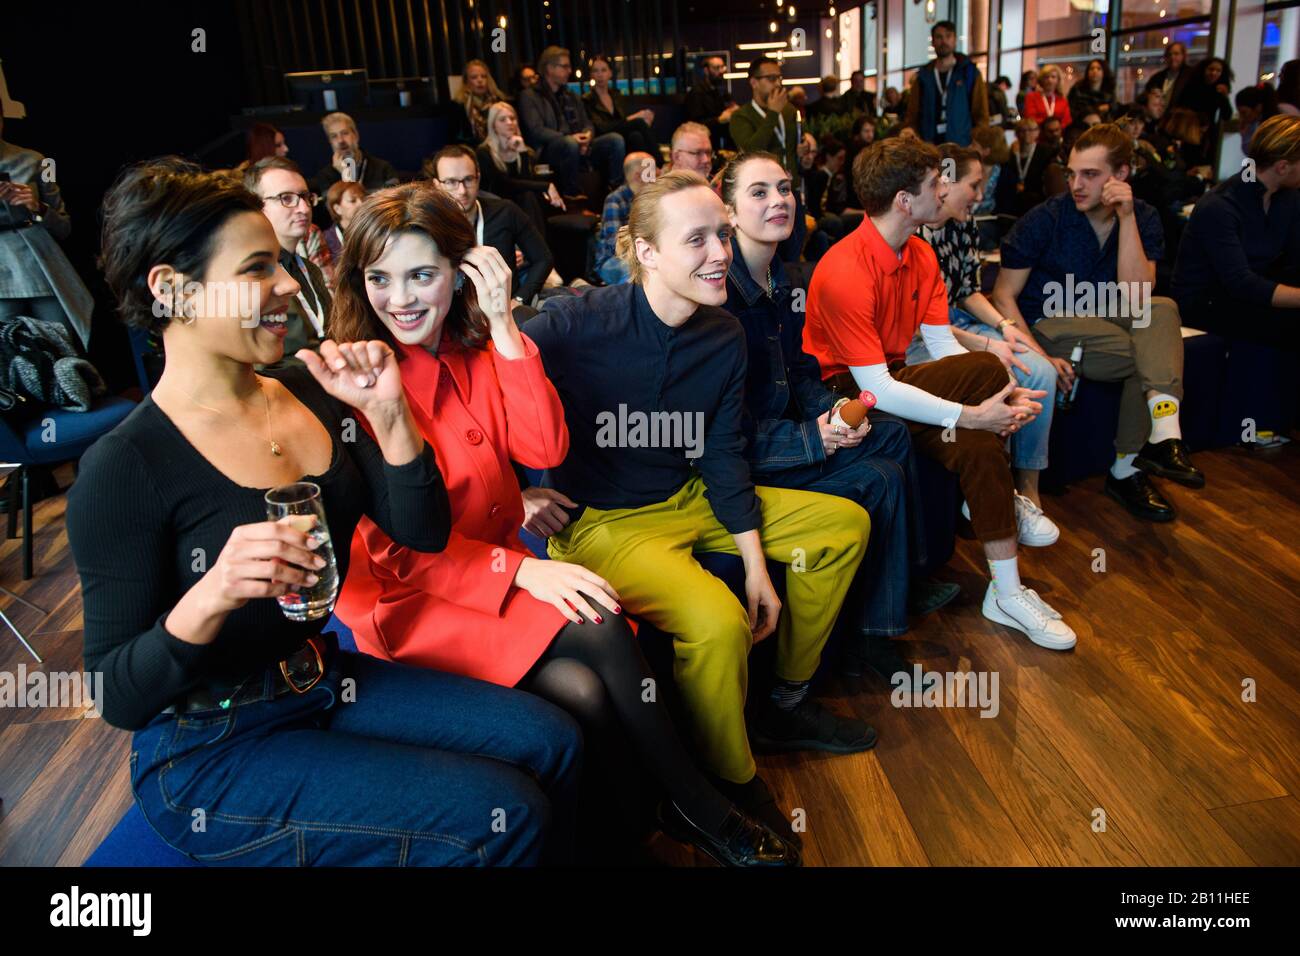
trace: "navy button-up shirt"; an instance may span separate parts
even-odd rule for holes
[[[1118,222],[1103,245],[1099,244],[1096,234],[1086,215],[1077,209],[1070,193],[1066,192],[1043,202],[1021,217],[1001,244],[1001,267],[1011,269],[1031,269],[1030,275],[1016,302],[1022,315],[1030,325],[1044,317],[1044,305],[1050,294],[1044,288],[1049,283],[1056,283],[1062,289],[1081,288],[1084,283],[1118,282]],[[1134,208],[1139,235],[1146,257],[1154,263],[1164,255],[1163,232],[1157,211],[1147,203],[1134,199]]]
[[[793,291],[778,256],[774,257],[770,269],[776,293],[772,296],[751,277],[738,243],[733,235],[733,256],[727,279],[728,300],[725,308],[743,324],[747,347],[746,399],[743,426],[748,443],[748,455],[753,471],[759,474],[825,461],[826,457],[816,419],[835,404],[836,396],[822,384],[818,361],[803,350],[803,313],[794,310]]]
[[[1234,176],[1218,184],[1197,203],[1183,235],[1173,278],[1173,293],[1183,307],[1206,306],[1211,301],[1235,300],[1259,307],[1270,307],[1278,281],[1293,285],[1300,284],[1300,189],[1279,189],[1273,194],[1267,214],[1263,207],[1264,185]]]
[[[564,464],[548,471],[545,482],[583,505],[604,509],[636,508],[665,501],[680,490],[697,468],[706,485],[706,496],[718,521],[734,535],[761,527],[761,512],[745,456],[745,441],[741,428],[746,367],[744,334],[737,320],[722,309],[703,306],[684,324],[672,329],[656,316],[639,284],[626,284],[595,289],[581,296],[548,298],[539,314],[527,322],[526,331],[541,352],[545,370],[563,401],[571,446]]]

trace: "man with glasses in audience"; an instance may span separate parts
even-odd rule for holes
[[[687,119],[693,123],[703,125],[708,131],[713,146],[720,149],[723,145],[722,137],[732,116],[739,107],[731,96],[724,78],[725,62],[721,56],[711,55],[704,59],[702,75],[686,98]]]
[[[553,266],[553,256],[543,239],[521,208],[512,201],[479,193],[480,173],[475,152],[463,143],[443,147],[425,166],[425,172],[457,203],[476,231],[477,245],[495,247],[511,269],[516,302],[530,303],[541,289]]]
[[[689,170],[697,173],[707,180],[711,180],[714,155],[709,129],[705,125],[695,122],[688,122],[680,125],[673,133],[670,146],[670,154],[671,168],[675,170]]]
[[[605,178],[605,188],[612,188],[622,182],[622,164],[626,149],[622,136],[612,132],[597,136],[580,97],[567,87],[572,70],[569,50],[551,45],[538,57],[538,70],[542,79],[535,87],[521,91],[519,102],[519,121],[526,143],[538,151],[541,161],[553,168],[561,193],[567,197],[581,196],[579,175],[584,162],[592,166]]]
[[[284,357],[277,366],[300,362],[293,356],[300,347],[316,350],[325,336],[324,331],[332,303],[327,281],[317,265],[295,252],[299,241],[305,238],[311,225],[312,211],[319,199],[309,188],[297,165],[287,158],[272,156],[259,161],[248,168],[244,177],[244,186],[262,200],[264,213],[272,225],[281,248],[278,261],[301,287],[289,307],[288,330],[285,340]]]

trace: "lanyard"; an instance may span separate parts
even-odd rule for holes
[[[484,219],[480,203],[476,199],[475,208],[476,217],[475,218],[476,238],[478,246],[484,246]]]
[[[785,127],[783,114],[778,114],[778,128],[774,130],[783,152],[786,144],[785,135]],[[766,118],[767,113],[755,100],[751,102],[761,118]]]
[[[324,336],[323,309],[319,296],[311,280],[309,272],[301,256],[295,254],[295,259],[305,284],[311,288],[313,300],[315,304],[315,311],[309,304],[302,290],[298,291],[297,298],[307,315],[318,336]]]
[[[1023,155],[1018,154],[1016,159],[1020,181],[1023,182],[1031,163],[1036,144],[1030,144],[1027,154]]]
[[[941,134],[946,133],[947,129],[946,102],[949,86],[957,66],[955,62],[946,74],[943,82],[939,83],[939,71],[937,61],[934,67],[936,85],[938,88],[940,99],[939,121],[936,122],[936,133]]]
[[[1045,94],[1044,93],[1043,98],[1046,108],[1046,117],[1051,118],[1054,114],[1054,106],[1056,95],[1054,94],[1050,97]]]

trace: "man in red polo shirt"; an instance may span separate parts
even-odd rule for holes
[[[1020,583],[1017,550],[1021,519],[1004,438],[1036,417],[1044,391],[1018,388],[995,353],[970,353],[955,341],[948,320],[947,296],[937,259],[929,244],[915,234],[920,225],[937,220],[948,188],[940,174],[941,156],[937,147],[911,139],[884,139],[859,154],[853,166],[854,186],[868,216],[857,230],[837,244],[819,261],[809,288],[805,349],[819,360],[828,385],[846,395],[868,388],[877,396],[877,407],[907,420],[917,449],[957,474],[970,509],[972,525],[983,546],[992,576],[982,607],[987,618],[1019,630],[1040,646],[1066,651],[1076,643],[1075,633],[1038,594]],[[904,365],[906,347],[919,330],[934,361],[910,367]]]

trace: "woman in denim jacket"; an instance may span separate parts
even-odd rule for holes
[[[774,154],[753,151],[735,158],[723,173],[722,194],[735,228],[726,307],[745,328],[748,352],[744,426],[751,471],[758,484],[830,493],[853,500],[867,510],[872,520],[871,540],[840,619],[845,635],[844,670],[856,676],[864,663],[888,675],[905,666],[887,639],[906,632],[910,573],[908,503],[911,442],[904,421],[876,411],[857,429],[838,428],[829,421],[832,412],[842,401],[822,383],[819,365],[802,347],[804,290],[792,290],[776,251],[793,227],[795,204],[791,180]],[[957,595],[957,586],[947,585],[916,596],[933,610]]]

